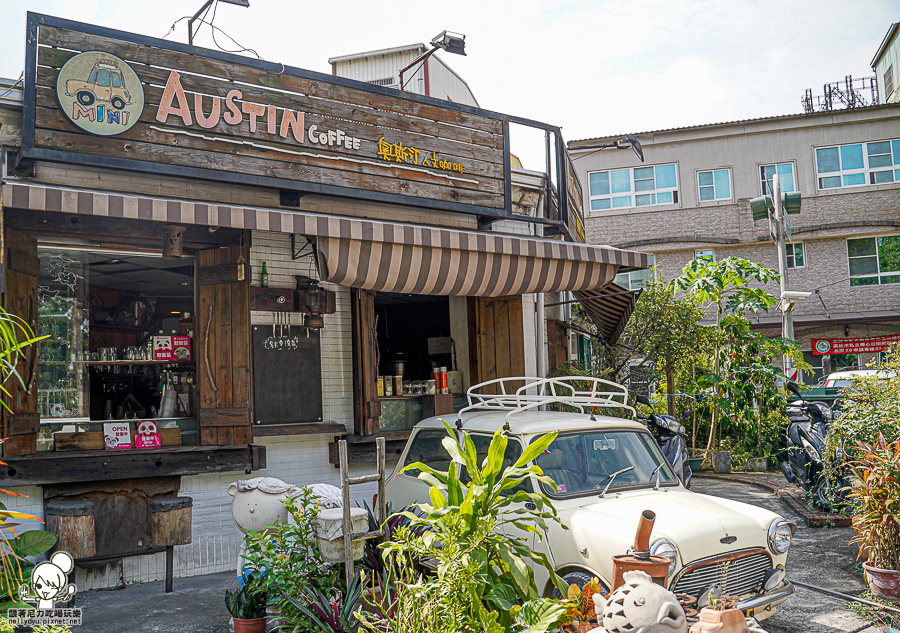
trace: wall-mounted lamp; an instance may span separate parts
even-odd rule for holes
[[[304,316],[304,327],[318,331],[324,327],[324,314],[333,314],[336,310],[335,292],[322,289],[316,280],[305,276],[296,276],[296,289],[295,293],[296,307]]]
[[[162,252],[163,259],[178,259],[182,257],[183,253],[183,235],[186,230],[184,226],[170,224],[165,226],[164,231],[164,238]]]
[[[644,154],[640,143],[634,134],[628,134],[624,137],[616,141],[597,145],[595,150],[586,154],[574,157],[573,160],[577,160],[594,154],[605,149],[632,149],[641,162],[644,163]]]
[[[404,91],[404,73],[417,64],[424,61],[439,49],[443,50],[447,52],[466,56],[465,49],[465,35],[445,30],[430,41],[431,48],[404,67],[399,72],[399,89]]]

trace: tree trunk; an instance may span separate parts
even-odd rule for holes
[[[712,451],[715,445],[716,432],[719,413],[719,408],[715,397],[712,403],[712,408],[711,425],[708,443],[706,448],[707,452]],[[717,339],[715,353],[714,372],[716,376],[719,376],[721,365],[720,361],[721,351],[721,342],[719,339],[721,335],[720,323],[721,319],[721,308],[717,307],[716,334]],[[715,394],[718,395],[718,385],[715,389]]]
[[[668,414],[674,417],[676,416],[675,407],[674,395],[675,393],[675,388],[674,369],[671,361],[666,361],[666,368],[667,402]]]

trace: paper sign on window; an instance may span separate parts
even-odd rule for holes
[[[191,340],[189,336],[153,336],[153,359],[157,361],[167,361],[174,362],[191,360]]]
[[[127,422],[115,422],[111,423],[104,423],[105,446],[107,450],[111,450],[132,449],[130,433],[130,424]]]

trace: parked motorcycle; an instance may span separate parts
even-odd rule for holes
[[[689,464],[689,455],[685,438],[687,429],[674,417],[669,415],[658,415],[651,412],[648,417],[639,418],[642,422],[646,423],[653,437],[676,474],[686,488],[690,488],[692,475],[692,471]],[[647,406],[651,406],[650,399],[643,395],[638,395],[636,399],[638,403]]]
[[[787,459],[780,467],[787,481],[813,493],[819,506],[828,511],[834,504],[845,500],[845,493],[841,490],[845,485],[843,478],[839,476],[836,481],[830,481],[826,474],[826,465],[823,457],[826,453],[828,428],[835,418],[832,408],[824,402],[806,400],[795,383],[787,382],[787,388],[801,400],[789,402],[786,409],[789,424],[786,431],[788,444]]]

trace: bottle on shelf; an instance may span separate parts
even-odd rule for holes
[[[260,281],[260,285],[263,289],[269,287],[269,279],[268,275],[266,262],[265,261],[262,263],[262,267]]]

